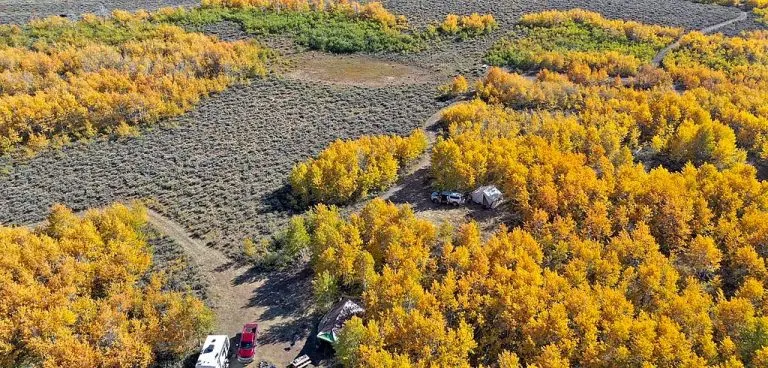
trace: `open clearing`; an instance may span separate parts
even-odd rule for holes
[[[333,55],[317,52],[308,52],[297,56],[292,60],[296,65],[285,75],[289,78],[310,81],[355,86],[383,87],[384,86],[425,83],[431,80],[441,81],[442,79],[430,72],[421,68],[391,61],[387,61],[363,55]]]
[[[237,264],[219,252],[211,249],[192,237],[178,224],[154,211],[148,211],[149,221],[153,228],[170,238],[184,249],[203,274],[209,278],[210,286],[208,291],[216,314],[216,330],[234,337],[246,322],[258,321],[261,332],[258,350],[258,358],[284,367],[298,355],[304,347],[312,327],[310,323],[311,315],[311,299],[304,297],[310,286],[310,271],[302,269],[287,272],[273,273],[265,277],[257,275],[247,265]],[[241,366],[233,357],[231,367]]]

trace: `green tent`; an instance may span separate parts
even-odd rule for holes
[[[337,336],[338,332],[346,321],[356,315],[362,314],[364,310],[361,306],[349,299],[343,299],[334,305],[331,309],[321,320],[318,326],[318,331],[317,338],[334,344],[337,340]]]

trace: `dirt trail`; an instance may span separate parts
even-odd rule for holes
[[[215,251],[201,243],[201,242],[190,237],[182,226],[156,212],[156,211],[149,209],[147,211],[149,223],[157,230],[174,240],[178,244],[183,247],[189,256],[202,267],[206,267],[206,265],[210,265],[214,268],[228,263],[229,261],[222,253]]]
[[[707,34],[714,32],[724,27],[734,23],[746,20],[748,16],[747,12],[742,11],[738,17],[716,24],[697,30],[702,33]],[[656,54],[652,60],[652,65],[656,67],[660,67],[663,60],[666,55],[671,51],[679,47],[681,40],[687,33],[685,33],[676,40],[671,44],[667,46]]]
[[[313,346],[305,346],[313,321],[311,314],[311,298],[306,296],[311,293],[311,272],[305,269],[298,269],[287,272],[270,272],[267,276],[253,269],[247,264],[239,264],[234,262],[225,255],[190,236],[183,226],[153,210],[147,208],[148,222],[154,229],[168,237],[182,247],[191,260],[199,267],[203,277],[209,277],[209,286],[208,290],[216,316],[215,333],[226,334],[234,338],[246,322],[258,321],[261,333],[257,350],[257,360],[265,360],[281,367],[287,366],[300,352],[308,354],[314,358]],[[244,366],[235,359],[235,348],[230,361],[230,367],[235,368]],[[35,228],[46,225],[47,219],[36,223],[24,225],[29,228]]]
[[[216,332],[235,336],[246,322],[255,321],[259,322],[261,333],[261,342],[257,352],[257,359],[269,361],[280,366],[285,366],[296,356],[304,345],[306,333],[309,329],[306,305],[297,305],[292,294],[307,286],[308,276],[302,271],[294,273],[272,273],[267,277],[261,277],[248,266],[235,264],[222,253],[191,237],[181,225],[152,210],[148,210],[149,223],[157,230],[177,242],[201,269],[204,275],[210,278],[210,292],[216,314]],[[242,366],[232,359],[230,367]]]
[[[431,152],[437,138],[437,125],[441,119],[444,112],[448,109],[462,102],[466,102],[465,97],[441,109],[429,117],[424,123],[421,128],[426,132],[428,140],[427,147],[418,160],[408,166],[400,176],[404,180],[399,180],[398,184],[385,191],[378,195],[379,198],[385,199],[389,199],[404,188],[410,184],[407,178],[412,177],[415,173],[426,170],[429,167],[431,159]]]

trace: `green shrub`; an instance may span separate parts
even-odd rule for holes
[[[544,69],[567,72],[574,68],[581,68],[587,66],[595,70],[603,70],[609,75],[634,75],[641,64],[650,62],[654,55],[677,37],[682,30],[674,28],[646,25],[634,22],[609,20],[596,13],[577,9],[566,12],[550,11],[526,15],[521,21],[514,36],[503,38],[493,46],[486,56],[486,60],[489,64],[499,66],[508,66],[521,71]]]
[[[236,8],[207,7],[189,10],[179,9],[169,9],[155,17],[155,21],[168,22],[190,27],[199,27],[223,21],[231,21],[239,24],[246,33],[257,35],[284,34],[292,34],[298,44],[317,50],[340,53],[363,52],[404,52],[417,50],[424,45],[420,38],[405,32],[398,28],[386,26],[374,20],[351,17],[341,12],[291,11],[278,12],[253,8]]]
[[[294,216],[285,230],[271,239],[262,239],[259,243],[255,242],[251,239],[245,239],[243,246],[243,253],[246,258],[258,266],[266,268],[281,268],[290,264],[298,260],[309,245],[310,241],[310,237],[305,218],[301,216]]]

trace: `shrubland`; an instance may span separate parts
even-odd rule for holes
[[[338,140],[332,143],[315,158],[299,163],[292,169],[289,180],[294,198],[299,206],[317,203],[336,204],[344,204],[365,196],[369,193],[387,188],[397,180],[398,170],[420,155],[427,147],[426,134],[421,130],[417,130],[409,136],[405,137],[391,135],[375,136],[365,136],[355,140]]]
[[[421,30],[409,28],[405,16],[394,15],[377,2],[363,4],[351,1],[329,1],[285,0],[275,1],[253,0],[205,0],[201,7],[191,9],[179,8],[166,8],[159,11],[156,19],[190,27],[198,27],[225,21],[235,22],[247,33],[257,35],[290,34],[298,44],[317,50],[340,53],[363,52],[413,52],[423,50],[431,39],[443,36],[463,39],[485,35],[499,27],[491,14],[454,15],[450,13],[443,22]]]
[[[406,20],[404,16],[396,16],[383,7],[380,2],[371,2],[363,4],[355,1],[347,1],[343,0],[337,1],[331,0],[327,1],[309,0],[280,0],[276,1],[268,0],[202,0],[202,7],[228,7],[232,8],[268,10],[279,12],[284,11],[304,11],[327,12],[337,12],[351,18],[356,18],[370,20],[387,27],[405,26]]]
[[[265,73],[266,51],[251,42],[223,42],[201,34],[187,32],[176,26],[151,22],[149,13],[116,11],[104,18],[88,15],[77,21],[54,17],[37,20],[23,26],[7,25],[0,26],[0,155],[22,148],[38,150],[52,142],[59,144],[75,139],[87,139],[100,134],[134,135],[138,126],[152,124],[164,118],[181,114],[189,109],[204,96],[217,92],[236,82]]]
[[[212,325],[212,312],[189,292],[168,291],[165,286],[165,277],[162,272],[149,273],[152,257],[144,232],[146,214],[142,207],[117,204],[98,211],[92,209],[81,216],[62,206],[54,206],[46,224],[33,230],[21,227],[0,227],[0,325],[0,366],[39,366],[46,367],[73,366],[148,367],[158,359],[187,353]]]
[[[248,34],[290,34],[298,43],[313,49],[336,52],[403,52],[421,50],[431,36],[422,31],[410,30],[404,17],[394,15],[377,2],[368,3],[316,1],[210,0],[195,8],[164,8],[152,13],[141,11],[132,13],[116,10],[107,18],[87,14],[77,21],[54,17],[36,20],[22,26],[10,25],[0,26],[0,155],[21,150],[32,153],[50,145],[59,146],[74,140],[89,139],[99,135],[130,136],[138,134],[138,128],[186,112],[202,98],[234,84],[267,73],[266,65],[272,53],[251,41],[226,42],[188,30],[223,21],[236,21]],[[446,34],[468,37],[485,34],[497,26],[492,16],[474,14],[455,18],[458,28],[449,30]]]
[[[606,19],[599,14],[579,9],[567,11],[548,11],[526,15],[522,17],[513,35],[502,39],[488,52],[486,59],[492,65],[509,67],[521,71],[529,71],[543,69],[562,72],[577,71],[584,69],[606,76],[624,76],[635,75],[642,64],[650,62],[654,55],[681,34],[682,29],[643,24],[638,22]]]
[[[765,23],[768,23],[768,1],[764,0],[694,0],[692,1],[703,3],[716,4],[726,6],[731,6],[743,8],[751,11],[761,18],[758,18]]]

